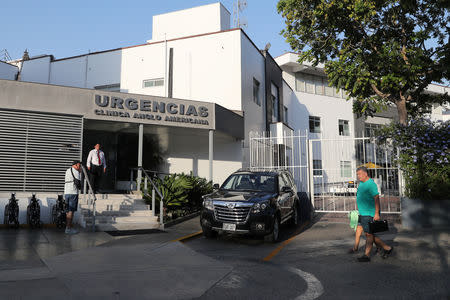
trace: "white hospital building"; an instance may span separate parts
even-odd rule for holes
[[[62,58],[46,55],[33,56],[0,63],[0,191],[7,192],[16,191],[59,192],[63,189],[64,171],[73,159],[80,158],[84,161],[95,143],[101,143],[106,155],[109,168],[104,180],[106,190],[111,192],[129,189],[131,169],[142,166],[146,169],[169,173],[191,173],[221,183],[232,172],[242,167],[248,167],[254,158],[250,146],[250,135],[269,131],[273,137],[304,134],[310,139],[326,138],[331,139],[352,138],[364,131],[370,132],[371,127],[391,121],[395,113],[387,112],[366,120],[356,118],[352,111],[352,104],[342,92],[328,86],[323,67],[297,63],[297,54],[289,53],[273,58],[268,51],[259,49],[241,28],[230,28],[230,12],[220,3],[207,5],[154,16],[152,37],[141,44]],[[295,163],[296,158],[285,149],[291,147],[287,144],[279,149],[287,158],[281,164]],[[349,164],[337,162],[336,168],[355,168],[355,163],[349,158]],[[442,120],[442,107],[436,107],[431,117]],[[434,85],[429,88],[435,92],[449,91],[448,87]],[[303,165],[311,161],[318,166],[320,158],[310,160],[304,156]],[[354,148],[348,148],[348,154],[353,156]],[[320,167],[325,169],[324,162],[320,162]],[[11,157],[20,157],[12,162]]]

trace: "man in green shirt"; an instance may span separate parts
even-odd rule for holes
[[[366,236],[366,241],[365,254],[361,257],[357,258],[359,262],[369,262],[373,244],[374,242],[378,247],[383,249],[382,257],[385,258],[392,253],[393,247],[386,244],[378,237],[371,233],[369,229],[369,222],[380,220],[380,202],[378,190],[376,183],[368,176],[368,171],[366,167],[359,167],[357,170],[357,176],[360,183],[357,192],[357,204],[360,216],[358,226],[362,226]]]

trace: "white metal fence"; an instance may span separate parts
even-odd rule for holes
[[[299,191],[308,193],[315,210],[321,212],[329,212],[344,213],[356,209],[356,194],[358,182],[356,176],[356,169],[361,166],[368,167],[369,175],[378,185],[380,196],[381,211],[385,213],[399,213],[401,209],[400,204],[400,194],[402,189],[399,169],[395,163],[396,151],[391,145],[378,143],[375,139],[368,137],[350,137],[342,136],[338,138],[318,138],[310,139],[307,132],[297,132],[278,137],[271,136],[270,133],[252,133],[250,135],[250,167],[259,169],[268,170],[280,168],[288,169],[293,175]]]
[[[292,173],[299,191],[309,192],[308,151],[308,136],[307,132],[299,132],[295,135],[286,135],[282,137],[274,137],[268,132],[261,133],[250,132],[250,168],[255,168],[265,170],[272,170],[278,168],[288,169]]]

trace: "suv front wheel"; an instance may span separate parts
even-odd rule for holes
[[[298,206],[297,202],[296,202],[293,207],[293,211],[291,220],[290,221],[291,225],[295,227],[298,226],[299,222],[299,215]]]
[[[280,222],[278,217],[275,217],[273,225],[272,233],[268,236],[270,242],[274,243],[278,242],[279,238]]]

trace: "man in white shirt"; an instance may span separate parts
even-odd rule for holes
[[[100,144],[96,144],[93,150],[90,151],[87,160],[87,167],[90,172],[91,176],[91,182],[94,193],[97,193],[99,186],[100,179],[102,175],[102,173],[106,173],[106,161],[104,152],[100,149]]]
[[[75,234],[79,232],[75,229],[74,229],[72,224],[73,216],[78,207],[78,194],[81,188],[81,176],[80,172],[81,168],[81,162],[76,160],[77,161],[73,161],[72,166],[66,170],[65,175],[64,198],[65,198],[67,210],[66,215],[67,220],[65,234]]]

